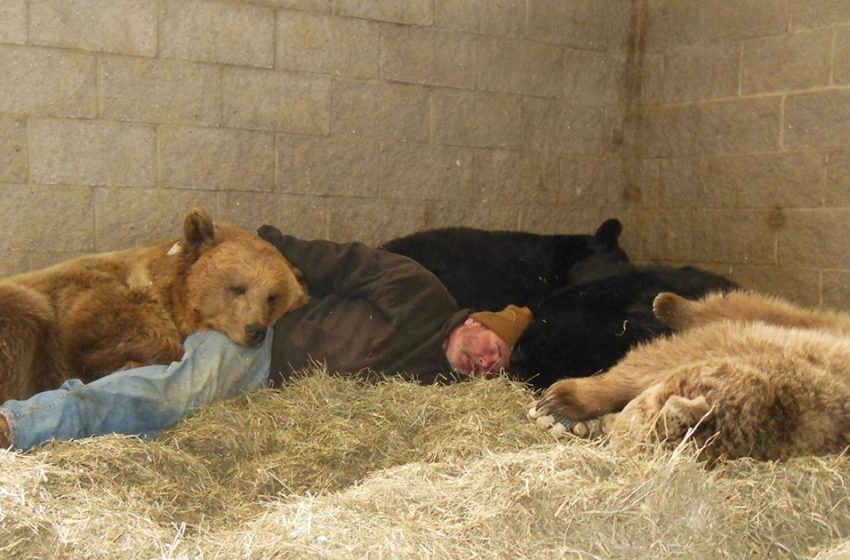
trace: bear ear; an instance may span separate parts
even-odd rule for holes
[[[688,398],[678,395],[671,395],[664,404],[660,412],[660,416],[667,419],[674,419],[688,427],[694,427],[710,413],[712,408],[702,394],[694,398]]]
[[[259,237],[275,246],[279,247],[283,238],[283,233],[277,228],[273,226],[265,224],[260,227],[257,232]]]
[[[195,208],[185,215],[183,226],[183,234],[186,247],[192,249],[198,249],[204,246],[212,245],[215,239],[215,227],[209,214],[204,208]]]
[[[608,247],[615,247],[618,243],[618,239],[622,232],[623,227],[621,222],[615,218],[611,218],[602,223],[595,233],[594,238],[605,246]]]

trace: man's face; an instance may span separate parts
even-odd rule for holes
[[[488,377],[496,375],[501,369],[506,369],[510,364],[511,350],[503,340],[494,332],[480,324],[472,318],[468,318],[463,324],[458,327],[450,334],[446,347],[446,356],[449,363],[454,370],[479,377]]]

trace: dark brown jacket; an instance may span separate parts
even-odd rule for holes
[[[311,303],[284,316],[275,326],[272,355],[271,381],[277,386],[290,377],[293,371],[301,371],[315,363],[326,363],[329,373],[362,374],[370,372],[402,375],[406,378],[424,383],[452,379],[443,346],[448,334],[469,316],[469,310],[459,310],[453,298],[444,286],[433,274],[411,259],[359,243],[341,244],[322,240],[306,241],[281,234],[275,227],[262,226],[260,236],[274,244],[289,261],[301,271],[311,298]]]

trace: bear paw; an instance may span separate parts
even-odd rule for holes
[[[687,309],[691,302],[676,294],[669,292],[661,292],[654,298],[652,306],[654,315],[663,323],[675,330],[681,330],[687,327],[688,320],[687,315]]]
[[[535,405],[527,413],[527,418],[535,423],[537,427],[548,432],[557,438],[560,438],[568,434],[581,438],[586,438],[590,435],[590,431],[586,423],[582,422],[578,422],[562,416],[554,414],[548,414],[544,411]]]

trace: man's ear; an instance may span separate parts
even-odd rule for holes
[[[204,208],[195,208],[185,215],[183,224],[184,248],[190,252],[195,253],[199,253],[202,247],[214,244],[215,239],[215,227],[209,214]]]

